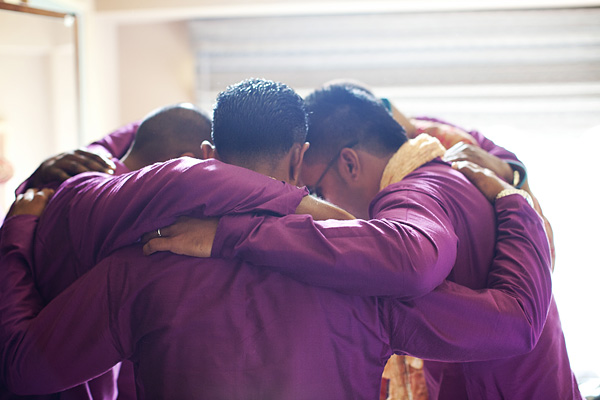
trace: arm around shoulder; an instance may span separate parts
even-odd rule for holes
[[[551,297],[550,257],[547,243],[541,221],[522,196],[512,195],[499,199],[496,204],[498,216],[498,237],[495,256],[488,283],[489,289],[477,291],[447,281],[431,293],[407,304],[399,301],[391,301],[386,305],[392,349],[398,353],[407,353],[420,358],[444,361],[480,361],[513,356],[529,352],[534,348],[543,329]]]

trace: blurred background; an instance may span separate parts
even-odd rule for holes
[[[571,360],[585,395],[600,395],[599,297],[600,261],[594,250],[599,241],[600,214],[595,207],[599,195],[596,159],[600,141],[600,1],[534,0],[473,1],[397,0],[391,1],[247,0],[79,0],[0,2],[1,8],[26,7],[52,11],[43,16],[0,8],[0,207],[4,212],[13,200],[15,188],[48,156],[81,146],[104,135],[123,124],[140,119],[156,107],[188,100],[210,112],[216,94],[228,85],[249,77],[262,77],[287,83],[303,95],[331,78],[352,78],[365,82],[378,95],[390,99],[405,114],[438,117],[480,132],[517,154],[529,169],[530,184],[554,228],[557,258],[553,282]]]

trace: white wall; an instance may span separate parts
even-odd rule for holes
[[[0,98],[0,118],[3,122],[4,130],[4,157],[12,164],[14,171],[14,177],[5,184],[0,184],[0,189],[4,192],[2,198],[3,208],[10,204],[14,198],[13,192],[18,183],[26,178],[45,156],[47,150],[53,146],[52,131],[52,119],[50,113],[50,100],[48,82],[48,61],[45,55],[0,55],[0,63],[2,70],[0,77],[0,87],[2,91]]]
[[[0,94],[0,119],[2,126],[0,132],[4,154],[0,154],[12,164],[14,171],[13,178],[0,186],[0,212],[3,214],[14,199],[14,191],[20,182],[27,178],[40,162],[50,155],[77,146],[77,134],[75,106],[74,52],[71,32],[60,20],[0,10]]]
[[[119,43],[118,47],[119,75],[120,123],[126,123],[141,118],[154,109],[167,104],[181,102],[194,102],[194,74],[193,55],[185,22],[158,23],[127,25],[121,25],[118,30]]]

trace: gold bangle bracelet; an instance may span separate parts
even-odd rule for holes
[[[525,198],[531,207],[534,207],[533,201],[529,193],[524,190],[520,189],[512,188],[508,188],[510,189],[505,189],[498,193],[498,194],[495,199],[497,200],[498,199],[509,195],[516,194],[520,195]]]

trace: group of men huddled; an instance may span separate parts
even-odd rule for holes
[[[165,107],[83,149],[50,158],[22,185],[0,232],[0,398],[19,398],[12,393],[43,399],[343,399],[416,398],[415,388],[381,379],[384,367],[392,355],[422,358],[427,386],[424,396],[433,399],[581,399],[569,362],[551,286],[553,251],[551,231],[536,201],[527,191],[526,170],[514,155],[480,135],[432,118],[406,118],[394,106],[357,83],[342,80],[324,85],[303,99],[285,84],[251,78],[226,88],[217,98],[212,119],[187,103]],[[475,160],[499,174],[478,166],[464,160]],[[392,392],[402,385],[404,393]]]

